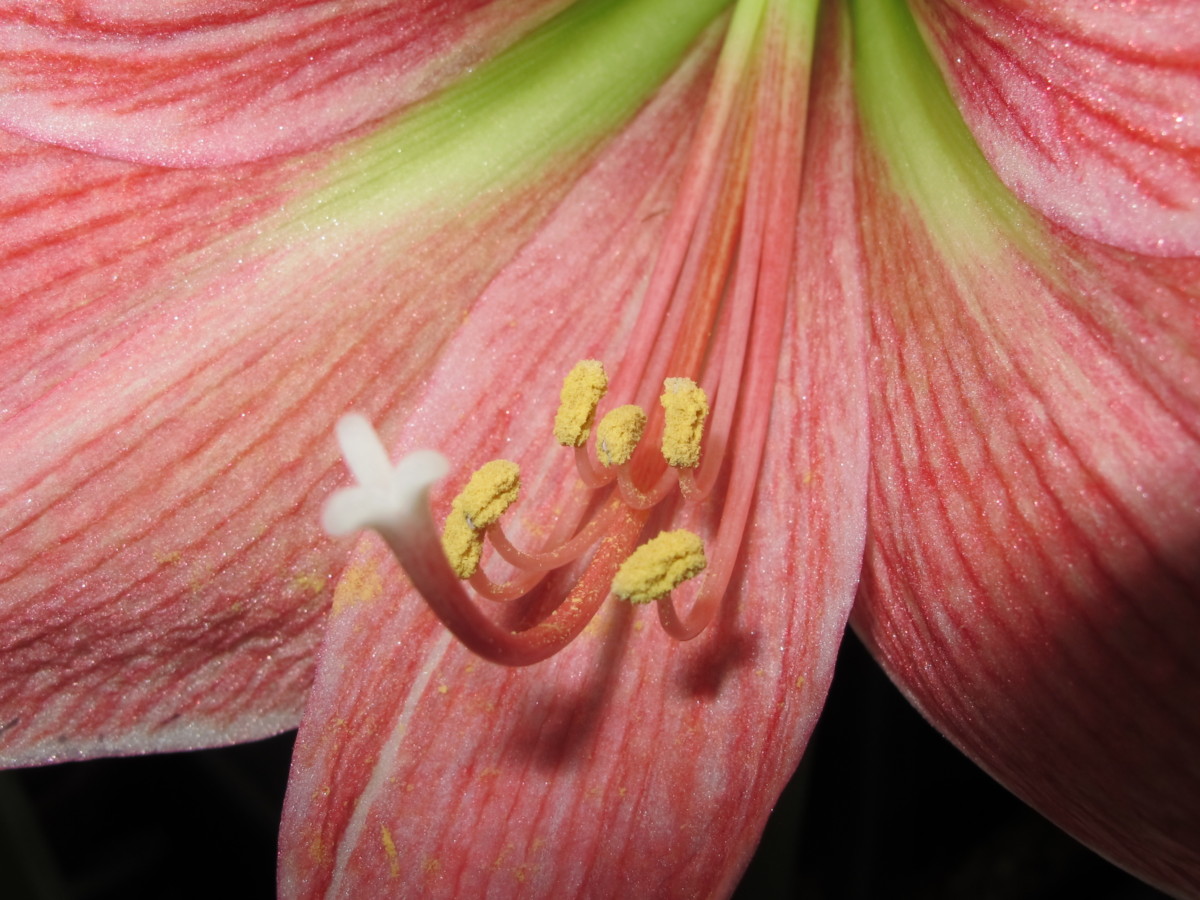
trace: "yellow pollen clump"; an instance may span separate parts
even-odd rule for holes
[[[629,461],[643,433],[647,419],[645,412],[638,405],[624,405],[614,409],[605,415],[597,426],[596,441],[597,458],[605,466],[622,465]]]
[[[471,525],[456,499],[444,527],[441,540],[444,553],[455,575],[462,579],[470,578],[478,568],[482,551],[482,531],[477,531]]]
[[[702,539],[690,531],[681,529],[662,533],[639,547],[620,567],[612,582],[612,590],[617,596],[636,604],[648,603],[664,596],[684,581],[696,575],[707,566]]]
[[[579,447],[584,444],[591,428],[596,407],[607,390],[607,377],[602,363],[596,360],[582,360],[575,365],[564,380],[560,395],[560,405],[555,418],[554,429],[555,438],[563,447]]]
[[[494,523],[507,508],[516,500],[520,485],[519,466],[507,460],[493,460],[480,467],[472,476],[463,491],[456,499],[471,526],[477,529],[483,529]]]
[[[442,548],[452,569],[459,578],[465,579],[472,576],[478,568],[481,556],[484,530],[496,521],[518,496],[520,482],[518,465],[505,460],[494,460],[481,467],[473,474],[465,488],[454,500],[442,534]]]
[[[697,465],[699,461],[703,428],[709,409],[706,392],[690,378],[666,378],[664,382],[664,392],[660,398],[665,415],[662,443],[662,453],[670,466],[690,468]]]

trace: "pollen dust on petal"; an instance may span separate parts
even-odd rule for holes
[[[515,847],[510,843],[504,846],[492,864],[492,868],[498,870],[503,869],[506,863],[506,859]]]
[[[389,877],[396,878],[400,875],[400,870],[397,849],[392,834],[386,825],[381,825],[381,841],[389,862]]]
[[[312,573],[300,573],[292,576],[289,580],[288,585],[294,592],[313,595],[319,594],[324,590],[327,580],[325,576]]]
[[[377,600],[382,594],[382,578],[376,566],[371,562],[349,566],[339,580],[334,593],[332,610],[335,614],[352,605]]]
[[[321,838],[318,836],[312,839],[308,845],[308,851],[310,859],[315,863],[319,865],[326,863],[325,845]]]

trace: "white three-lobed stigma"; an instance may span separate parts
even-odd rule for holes
[[[379,530],[393,529],[417,515],[431,486],[448,474],[450,466],[444,456],[432,450],[419,450],[409,454],[393,466],[378,435],[368,420],[360,414],[350,413],[337,422],[336,434],[345,462],[357,481],[356,486],[336,491],[325,504],[322,514],[322,525],[329,535],[342,536],[364,528]]]

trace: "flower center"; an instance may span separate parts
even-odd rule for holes
[[[526,665],[547,658],[570,644],[610,595],[635,603],[656,603],[663,628],[675,639],[690,640],[710,625],[731,580],[745,530],[762,458],[784,324],[797,210],[806,76],[795,68],[810,59],[812,29],[773,3],[742,2],[734,13],[684,176],[628,347],[612,382],[599,360],[582,360],[565,377],[553,430],[558,443],[575,451],[577,475],[588,491],[559,517],[540,549],[520,549],[507,536],[499,520],[519,492],[519,470],[512,462],[494,460],[478,470],[455,500],[440,535],[429,509],[428,490],[448,472],[446,460],[431,451],[418,451],[394,467],[367,420],[351,414],[338,423],[338,439],[358,486],[335,493],[325,508],[324,527],[336,535],[369,526],[381,534],[429,606],[471,651],[501,664]],[[685,517],[706,523],[704,539],[687,528],[665,531],[637,546],[653,515],[655,522]],[[567,566],[582,572],[565,597],[551,596],[544,583],[547,573]],[[498,584],[480,567],[485,541],[515,574]],[[681,617],[671,593],[689,579],[696,579],[690,609]],[[630,402],[610,408],[595,422],[609,394]],[[484,613],[483,604],[502,603],[498,617]],[[657,435],[657,450],[642,438]]]
[[[571,563],[606,535],[597,517],[575,529],[575,535],[552,549],[533,552],[519,551],[505,535],[498,518],[516,499],[519,488],[519,469],[514,463],[497,459],[478,469],[454,501],[442,533],[442,547],[452,570],[461,579],[468,580],[480,595],[497,601],[523,595],[540,579],[539,573]],[[671,471],[663,469],[649,491],[638,488],[632,462],[647,422],[647,414],[638,405],[622,405],[608,412],[596,428],[595,461],[586,448],[598,406],[607,390],[608,378],[601,362],[584,359],[565,378],[555,425],[555,437],[562,446],[575,449],[579,479],[595,494],[616,485],[616,494],[627,508],[644,513],[668,498],[672,485]],[[676,531],[674,539],[649,541],[627,560],[612,581],[615,595],[640,603],[659,599],[706,567],[702,539],[687,531]],[[690,486],[684,491],[695,503],[704,495],[690,472],[700,462],[702,429],[708,414],[707,393],[689,378],[667,378],[661,398],[662,420],[661,458]],[[494,583],[478,569],[485,538],[491,541],[499,555],[527,577],[519,576],[502,585]],[[584,507],[597,508],[596,504],[585,500]]]

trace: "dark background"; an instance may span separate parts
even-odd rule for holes
[[[1155,900],[1164,896],[1110,866],[1013,798],[954,749],[907,705],[855,639],[846,639],[828,703],[800,770],[775,810],[761,846],[734,898],[738,900],[802,897],[829,900],[916,898],[936,900],[1034,900],[1072,895],[1098,900]],[[275,841],[293,737],[289,734],[254,744],[209,751],[69,764],[0,774],[0,900],[193,900],[270,900],[274,895]]]

